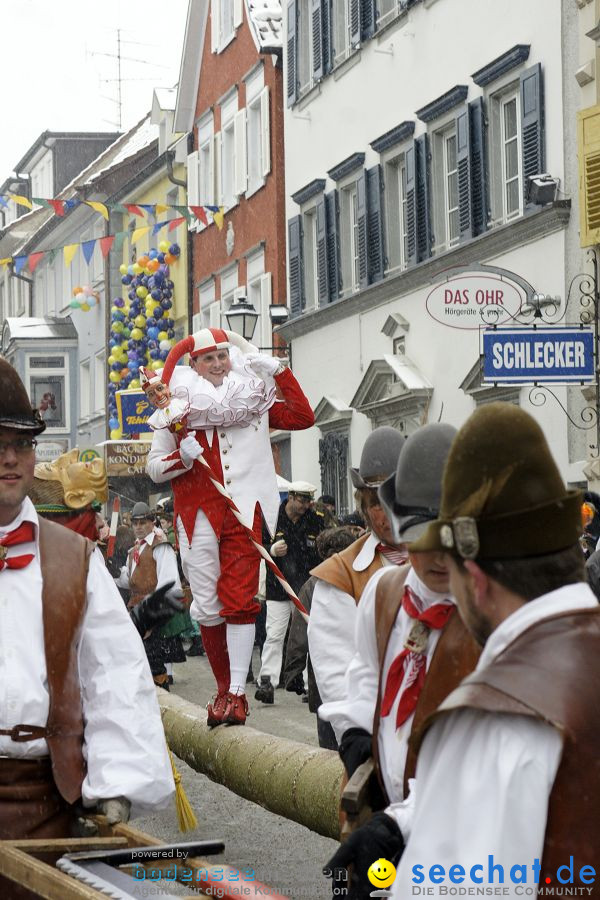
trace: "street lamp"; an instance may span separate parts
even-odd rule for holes
[[[255,309],[252,303],[250,303],[244,298],[238,298],[231,306],[226,314],[229,329],[235,333],[241,336],[248,341],[252,340],[259,314]]]

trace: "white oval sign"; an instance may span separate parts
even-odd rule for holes
[[[440,324],[457,329],[470,330],[502,324],[510,324],[521,311],[526,302],[525,292],[513,282],[499,276],[477,272],[457,275],[434,287],[427,297],[426,306],[429,315]]]

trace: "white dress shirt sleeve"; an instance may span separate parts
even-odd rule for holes
[[[174,792],[174,783],[154,685],[142,643],[100,554],[97,549],[91,557],[87,585],[87,604],[78,651],[78,659],[84,721],[84,755],[87,761],[87,773],[82,786],[83,805],[91,806],[99,800],[123,796],[131,801],[133,817],[143,809],[162,808],[168,804]]]
[[[161,543],[153,549],[153,556],[156,564],[157,574],[156,589],[169,582],[175,582],[174,587],[181,590],[180,581],[175,550],[169,543]]]
[[[323,703],[339,700],[344,696],[344,685],[346,672],[354,654],[354,630],[357,613],[357,606],[353,597],[339,589],[319,579],[315,583],[308,626],[309,651],[320,697]]]
[[[342,736],[349,728],[360,727],[372,734],[379,679],[379,662],[375,626],[375,603],[377,582],[387,569],[382,568],[371,577],[364,590],[357,608],[355,623],[355,653],[347,669],[342,699],[322,705],[317,712],[320,718],[331,723],[339,743]]]
[[[447,885],[450,866],[459,865],[466,871],[465,885],[476,887],[470,876],[472,866],[482,866],[474,873],[484,887],[488,885],[488,856],[493,855],[493,863],[502,866],[505,874],[504,885],[510,898],[523,895],[523,888],[513,885],[508,876],[513,865],[526,862],[530,872],[534,860],[542,857],[549,797],[561,757],[562,741],[557,728],[533,718],[505,714],[499,715],[473,710],[461,710],[447,715],[434,724],[425,738],[418,759],[414,816],[407,846],[400,863],[392,897],[402,900],[411,896],[415,885],[434,889],[434,896],[440,895],[428,875],[431,865],[443,866]]]
[[[168,428],[162,428],[154,431],[151,448],[147,458],[146,471],[150,478],[156,483],[164,483],[189,470],[193,464],[193,459],[187,463],[182,459],[175,436]]]

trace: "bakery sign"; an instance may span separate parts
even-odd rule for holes
[[[107,476],[112,477],[126,477],[145,473],[146,462],[150,447],[150,441],[109,441],[105,445]]]
[[[426,308],[429,315],[437,322],[448,327],[463,330],[475,330],[485,327],[510,324],[522,311],[534,289],[524,279],[512,272],[494,267],[482,266],[472,270],[464,271],[451,270],[447,273],[444,281],[439,283],[431,290],[426,299]]]

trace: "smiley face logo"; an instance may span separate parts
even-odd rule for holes
[[[386,859],[380,858],[371,865],[367,873],[369,881],[377,888],[387,888],[394,882],[396,875],[396,870],[393,864]]]

